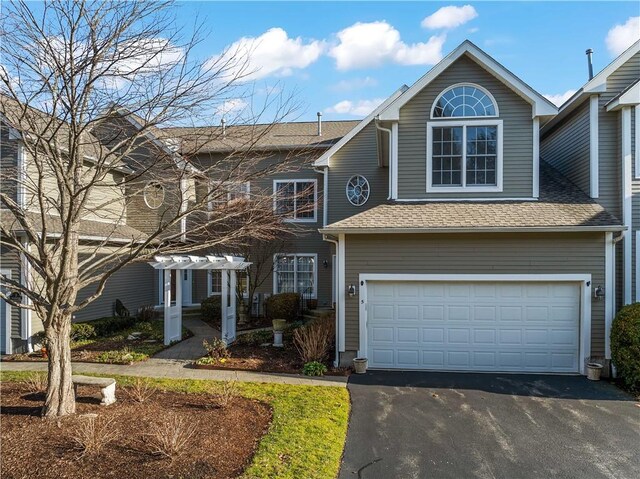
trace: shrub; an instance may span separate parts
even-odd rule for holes
[[[201,301],[201,314],[203,319],[212,323],[215,325],[221,325],[221,296],[211,296]]]
[[[96,332],[94,327],[88,323],[72,323],[71,328],[70,337],[71,341],[75,342],[88,340],[96,336]]]
[[[159,312],[151,305],[146,305],[139,308],[136,315],[138,321],[143,322],[148,322],[157,319],[159,316]]]
[[[166,456],[172,461],[183,453],[189,444],[190,440],[196,431],[197,423],[191,422],[185,418],[174,413],[171,413],[159,420],[153,427],[153,432],[148,434],[153,454],[162,455]]]
[[[613,322],[611,332],[611,346],[612,360],[617,370],[618,374],[628,388],[635,391],[640,390],[640,302],[625,306],[621,309],[616,316]]]
[[[315,361],[311,361],[313,362],[308,362],[304,364],[303,369],[303,374],[307,376],[323,376],[327,371],[327,367],[322,363]]]
[[[329,356],[334,337],[334,322],[331,317],[327,317],[314,320],[299,328],[294,330],[293,338],[295,346],[303,362],[307,363],[316,361],[321,362],[325,361]]]
[[[119,433],[115,427],[113,418],[107,418],[101,417],[96,414],[91,414],[81,417],[80,421],[72,432],[71,436],[77,447],[82,453],[82,455],[99,453],[108,445],[118,438]]]
[[[207,339],[203,340],[203,346],[207,352],[208,357],[212,358],[216,360],[224,359],[228,359],[230,356],[230,354],[225,343],[221,339],[217,338],[213,338],[210,343]]]
[[[249,332],[239,335],[234,343],[235,344],[241,345],[258,346],[265,343],[273,343],[273,332],[269,330],[260,330],[258,331],[253,331]]]
[[[96,357],[96,362],[114,364],[130,364],[134,362],[142,361],[147,359],[149,355],[133,351],[127,348],[124,348],[120,350],[105,351]]]
[[[228,380],[223,382],[220,390],[217,395],[217,400],[218,406],[222,408],[226,408],[230,404],[233,399],[239,395],[237,378],[236,380]]]
[[[297,293],[281,293],[268,297],[265,302],[265,310],[266,314],[269,319],[283,319],[289,321],[293,321],[298,318],[300,310],[300,295]]]
[[[90,324],[94,329],[97,336],[101,337],[108,336],[131,327],[135,325],[136,321],[135,317],[108,317],[94,320],[83,324]],[[75,323],[79,325],[84,323]]]
[[[128,387],[126,391],[129,397],[134,401],[138,403],[143,403],[150,399],[155,393],[155,389],[151,385],[146,379],[137,377],[132,382]]]
[[[28,375],[24,381],[30,393],[38,393],[45,392],[47,388],[48,382],[48,378],[47,373],[37,372],[33,372]]]

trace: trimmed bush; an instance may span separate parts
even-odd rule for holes
[[[212,322],[217,325],[221,325],[221,296],[215,295],[207,298],[201,301],[201,312],[202,318],[206,321]]]
[[[611,332],[611,346],[612,360],[617,370],[618,374],[628,388],[635,391],[640,391],[640,302],[625,306],[621,309],[616,316],[613,322]]]
[[[295,346],[301,358],[304,363],[317,362],[322,362],[329,359],[335,337],[335,328],[333,319],[330,317],[316,319],[294,330],[293,338]]]
[[[94,327],[90,324],[86,323],[73,323],[71,326],[71,331],[70,335],[71,341],[75,342],[88,340],[96,336],[96,332]]]
[[[146,322],[154,320],[159,317],[159,312],[151,305],[146,305],[139,308],[136,315],[138,321],[142,322]]]
[[[77,324],[89,324],[94,328],[96,335],[101,337],[110,335],[131,327],[135,325],[136,321],[135,317],[107,317],[83,323],[74,323]]]
[[[266,316],[270,319],[284,319],[288,321],[293,321],[298,318],[300,311],[300,295],[297,293],[282,293],[268,297],[265,302]]]

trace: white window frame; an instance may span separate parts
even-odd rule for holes
[[[273,294],[278,294],[282,293],[278,289],[277,274],[278,276],[277,265],[277,261],[279,257],[289,256],[293,256],[295,260],[294,263],[294,288],[297,289],[298,282],[297,281],[297,257],[314,257],[314,269],[313,273],[314,291],[310,297],[313,299],[317,299],[318,289],[318,262],[316,253],[278,253],[273,256],[274,267],[273,270]],[[298,290],[293,292],[301,294]]]
[[[498,105],[493,95],[485,88],[477,84],[466,82],[454,84],[446,88],[437,96],[432,105],[430,113],[430,119],[440,119],[445,120],[448,118],[462,120],[467,119],[490,118],[499,118],[499,110]],[[490,115],[479,117],[480,116],[443,117],[434,117],[435,107],[442,96],[449,91],[455,88],[466,86],[478,89],[486,95],[492,101],[496,114],[494,115]]]
[[[503,192],[503,120],[492,117],[483,117],[482,119],[442,120],[435,120],[427,122],[427,145],[426,192],[431,193],[470,193]],[[478,186],[479,185],[466,186],[466,132],[468,126],[497,126],[496,176],[496,185]],[[463,127],[461,168],[462,180],[462,186],[434,186],[432,183],[433,147],[432,143],[433,137],[433,129],[439,127]]]
[[[308,223],[313,223],[317,222],[317,196],[318,194],[317,179],[275,179],[273,182],[273,211],[277,213],[277,188],[279,183],[313,183],[314,193],[314,197],[313,218],[296,218],[297,212],[297,193],[294,188],[294,208],[293,213],[294,217],[288,217],[283,220],[287,222]]]
[[[222,296],[222,291],[216,292],[213,291],[213,273],[218,272],[222,274],[223,270],[207,270],[207,297],[214,296]],[[249,295],[249,284],[250,278],[247,274],[247,281],[246,285],[247,285],[246,289],[243,293],[243,298],[247,299]]]
[[[640,104],[636,104],[634,109],[635,111],[635,178],[640,180]]]
[[[246,191],[244,194],[246,199],[250,199],[250,181],[243,182],[227,181],[221,181],[211,180],[209,183],[209,190],[208,192],[209,198],[207,202],[208,208],[209,211],[213,211],[215,202],[221,202],[225,201],[223,198],[214,199],[210,196],[211,194],[211,190],[214,186],[218,187],[222,186],[229,189],[242,185],[246,185]],[[228,203],[232,200],[232,194],[237,192],[228,191],[226,201]]]

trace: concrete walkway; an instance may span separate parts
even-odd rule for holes
[[[226,370],[212,370],[194,369],[191,362],[207,353],[202,346],[203,339],[210,339],[215,336],[220,338],[220,333],[199,319],[184,319],[183,324],[194,333],[194,336],[162,351],[149,360],[128,365],[73,362],[73,373],[91,373],[105,375],[124,375],[161,378],[217,380],[236,380],[244,382],[256,382],[319,386],[331,386],[346,387],[348,378],[342,376],[315,378],[309,378],[297,375]],[[47,362],[0,362],[0,371],[41,371],[47,369]]]

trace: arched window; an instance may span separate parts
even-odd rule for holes
[[[432,114],[432,118],[460,118],[483,117],[494,117],[498,115],[498,109],[494,99],[488,91],[477,85],[467,84],[452,86],[440,94],[434,103]]]

